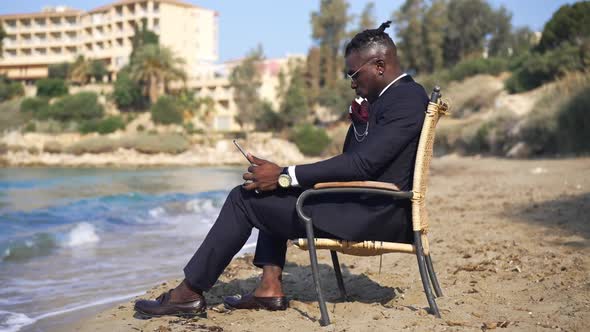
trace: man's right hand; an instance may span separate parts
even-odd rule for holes
[[[270,191],[277,189],[278,184],[278,178],[283,168],[274,163],[263,159],[258,158],[250,154],[247,154],[248,159],[253,165],[248,168],[248,173],[243,173],[243,179],[247,181],[253,181],[242,186],[247,190]]]

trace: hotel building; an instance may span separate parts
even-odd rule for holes
[[[134,26],[141,27],[145,20],[148,28],[159,35],[161,44],[171,48],[177,56],[182,57],[186,63],[185,69],[189,77],[204,65],[211,64],[218,60],[218,16],[217,12],[177,0],[122,0],[88,11],[83,11],[62,7],[49,7],[38,13],[0,15],[0,21],[6,33],[3,43],[3,56],[0,60],[0,74],[4,74],[13,79],[28,81],[48,77],[48,65],[74,61],[77,56],[81,55],[88,59],[104,61],[110,74],[116,74],[129,60],[134,32]]]

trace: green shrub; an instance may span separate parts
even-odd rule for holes
[[[103,116],[104,112],[103,106],[98,103],[98,96],[92,92],[79,92],[79,93],[62,97],[52,104],[49,108],[48,117],[62,122],[73,121],[81,122],[84,121],[101,118]]]
[[[118,130],[124,130],[126,126],[124,120],[119,116],[111,116],[101,120],[98,125],[97,132],[100,134],[107,134],[112,133]]]
[[[271,104],[264,100],[261,104],[258,118],[256,120],[256,129],[262,131],[279,131],[283,129],[286,125],[285,120],[285,114],[274,111]]]
[[[23,129],[24,132],[26,133],[31,132],[35,132],[36,130],[36,124],[33,122],[29,122]]]
[[[42,96],[51,98],[52,97],[56,97],[64,95],[68,93],[68,87],[63,79],[55,78],[49,78],[45,79],[41,79],[36,82],[37,92],[37,96]]]
[[[203,132],[203,130],[199,128],[200,129],[197,129],[195,128],[193,123],[192,122],[188,122],[190,123],[187,123],[183,126],[186,133],[191,135],[196,134],[202,134]]]
[[[34,118],[41,119],[47,119],[48,115],[49,103],[48,99],[44,97],[28,97],[23,100],[20,105],[20,111],[32,114]]]
[[[7,76],[0,75],[0,102],[11,99],[15,97],[23,96],[25,94],[25,90],[20,82],[14,81],[6,77]]]
[[[315,156],[319,156],[326,148],[330,143],[330,139],[325,130],[321,128],[315,127],[309,124],[306,124],[295,128],[291,138],[295,143],[301,152],[306,155]]]
[[[127,70],[121,70],[118,74],[114,86],[112,96],[113,100],[120,110],[144,109],[147,103],[145,98],[142,93],[140,84],[131,79]]]
[[[452,81],[460,81],[468,77],[480,74],[484,74],[497,75],[508,69],[508,61],[504,58],[480,58],[476,59],[468,60],[459,63],[450,70],[448,79]]]
[[[24,90],[23,85],[19,82],[11,80],[4,76],[0,76],[0,102],[24,95]]]
[[[528,54],[528,56],[522,59],[519,67],[514,71],[512,76],[506,81],[505,85],[507,90],[512,93],[517,93],[527,91],[538,87],[547,82],[552,81],[564,75],[565,73],[573,71],[583,71],[587,68],[586,58],[588,55],[588,50],[583,47],[568,45],[564,45],[563,47],[547,52],[543,54],[535,52]]]
[[[95,119],[87,120],[80,122],[78,129],[81,133],[85,134],[89,133],[96,132],[103,135],[105,134],[109,134],[121,129],[125,129],[126,125],[123,119],[119,116],[111,116],[103,119]]]
[[[142,134],[138,134],[133,136],[123,138],[121,141],[121,146],[128,149],[133,149],[139,152],[149,154],[163,153],[174,154],[182,153],[190,148],[190,143],[186,137],[178,134],[162,134],[158,135]]]
[[[104,76],[108,75],[108,71],[106,67],[104,62],[100,60],[95,60],[91,62],[89,72],[90,76],[94,78],[97,83],[101,83],[104,77]]]
[[[161,96],[157,101],[151,108],[151,116],[154,123],[162,124],[166,125],[173,124],[182,124],[183,120],[183,113],[178,101],[174,97],[168,96]]]
[[[63,62],[63,63],[56,64],[52,64],[48,66],[48,78],[53,78],[65,80],[69,77],[68,76],[70,70],[71,64],[67,62]]]
[[[139,124],[138,126],[137,124],[136,131],[141,132],[145,131],[145,126],[141,124]]]
[[[557,119],[557,137],[558,145],[563,148],[566,152],[572,152],[577,153],[590,152],[590,86],[587,86],[574,96],[564,105],[560,109]]]
[[[542,98],[538,100],[530,113],[520,126],[518,138],[527,144],[533,154],[537,155],[561,153],[580,153],[590,151],[587,128],[590,122],[590,117],[588,111],[588,96],[590,92],[590,74],[573,72],[568,74],[557,82],[546,89]]]

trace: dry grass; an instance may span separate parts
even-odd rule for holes
[[[503,90],[503,81],[495,77],[488,75],[477,75],[458,82],[452,82],[447,86],[442,86],[443,99],[447,100],[451,106],[453,111],[451,117],[459,118],[492,107],[496,98]]]
[[[19,111],[22,98],[16,98],[0,103],[0,133],[12,129],[16,129],[22,126],[30,120],[31,116],[28,114],[22,113]]]
[[[115,139],[104,136],[100,136],[87,138],[65,148],[54,145],[46,146],[44,150],[48,152],[54,151],[55,153],[62,152],[77,155],[88,153],[96,154],[101,153],[108,153],[113,152],[120,148],[131,149],[135,150],[141,153],[150,154],[164,153],[167,154],[179,154],[189,149],[191,144],[188,139],[181,135],[177,134],[137,134],[130,136],[126,136],[119,139]]]
[[[166,133],[168,134],[149,135],[151,134],[135,134],[137,135],[122,138],[120,142],[120,146],[125,148],[132,149],[142,153],[151,154],[161,153],[174,154],[182,153],[190,148],[190,143],[188,139],[182,135],[178,134]]]
[[[99,153],[107,153],[115,151],[119,148],[119,142],[108,138],[98,136],[100,137],[93,137],[84,139],[74,144],[67,147],[63,152],[76,155],[80,155],[86,153],[98,154]]]

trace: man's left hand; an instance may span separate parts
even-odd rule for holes
[[[243,179],[253,181],[242,186],[247,190],[270,191],[277,189],[278,178],[282,171],[282,168],[276,164],[266,160],[258,158],[248,153],[248,160],[255,165],[248,167],[248,173],[243,173]]]

